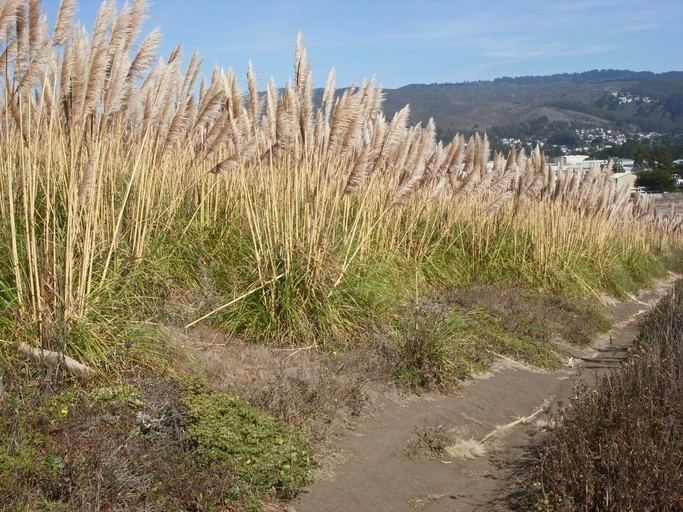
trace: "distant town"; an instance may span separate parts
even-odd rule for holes
[[[556,172],[562,171],[586,172],[593,169],[606,169],[611,164],[614,181],[642,193],[664,193],[683,189],[683,159],[673,161],[673,168],[666,170],[658,170],[642,168],[638,169],[635,160],[627,158],[592,159],[589,155],[584,154],[570,154],[552,158],[551,169]]]
[[[504,137],[499,140],[504,145],[517,147],[530,146],[537,143],[549,154],[556,156],[560,156],[578,152],[593,154],[620,146],[630,140],[645,144],[652,145],[665,137],[663,133],[653,132],[634,132],[628,134],[618,129],[598,127],[589,127],[585,128],[569,128],[567,133],[549,135],[546,139],[541,138],[533,142],[520,138]],[[556,143],[563,138],[567,138],[566,143]]]
[[[496,137],[496,131],[492,129],[492,148],[505,151],[511,147],[523,148],[528,151],[537,145],[551,158],[553,169],[584,171],[597,167],[605,169],[610,161],[616,180],[628,182],[633,189],[642,192],[658,193],[683,191],[683,138],[658,132],[628,131],[617,128],[593,126],[560,125],[559,130],[556,124],[547,134],[537,133],[521,133],[517,136]],[[618,94],[612,98],[619,102],[630,102],[647,103],[651,98],[628,94]]]

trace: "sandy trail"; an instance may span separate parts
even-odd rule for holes
[[[449,511],[453,512],[510,510],[507,497],[516,490],[515,467],[533,439],[531,434],[539,429],[520,423],[493,436],[485,443],[486,454],[470,459],[446,456],[436,459],[408,457],[404,448],[414,436],[413,428],[427,424],[441,424],[461,439],[480,440],[499,426],[530,415],[547,405],[554,406],[571,396],[579,378],[590,382],[628,354],[624,349],[633,343],[638,331],[638,319],[669,291],[676,276],[670,275],[636,297],[612,304],[613,328],[596,340],[591,347],[566,347],[574,356],[571,367],[552,373],[531,369],[507,360],[501,360],[490,374],[474,379],[453,396],[431,395],[385,402],[374,414],[362,420],[356,428],[336,441],[339,461],[290,505],[297,512]],[[533,418],[531,423],[548,418],[545,411]]]

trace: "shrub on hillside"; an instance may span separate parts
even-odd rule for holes
[[[558,428],[539,449],[538,458],[525,483],[526,509],[556,511],[679,511],[683,509],[683,297],[679,286],[644,320],[633,356],[627,366],[604,377],[597,389],[583,392],[561,415]]]

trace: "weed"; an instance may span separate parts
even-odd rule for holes
[[[484,371],[495,358],[502,354],[544,368],[555,369],[560,366],[555,347],[551,344],[549,327],[536,319],[526,316],[506,317],[492,309],[485,301],[463,308],[451,303],[424,303],[410,312],[407,320],[400,323],[397,331],[395,372],[398,380],[412,390],[430,389],[449,390],[474,373]]]
[[[398,380],[413,390],[428,389],[450,390],[460,378],[467,377],[467,369],[455,365],[461,361],[455,358],[457,346],[456,334],[451,329],[452,323],[427,312],[415,309],[407,322],[401,325],[398,336],[398,365],[396,372]]]
[[[418,457],[437,457],[442,456],[445,452],[447,447],[453,443],[453,437],[443,425],[427,422],[423,425],[414,427],[413,430],[414,438],[410,441],[406,447],[406,452],[409,456]]]

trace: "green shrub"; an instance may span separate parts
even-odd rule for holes
[[[445,320],[425,311],[416,310],[406,323],[400,327],[398,345],[399,362],[395,372],[399,381],[411,389],[439,389],[446,390],[453,387],[458,380],[469,376],[467,370],[456,366],[460,361],[456,356],[454,340],[449,329],[449,323]]]
[[[188,397],[186,402],[192,421],[187,431],[197,445],[198,453],[206,463],[224,465],[251,488],[252,492],[264,494],[274,488],[281,496],[293,496],[311,480],[311,473],[314,465],[308,445],[300,434],[288,426],[240,400],[230,395],[222,393],[208,393]]]
[[[111,386],[97,388],[90,393],[91,399],[96,402],[103,402],[107,404],[119,407],[127,407],[135,410],[140,408],[145,404],[140,391],[136,386],[128,385],[115,385]]]

